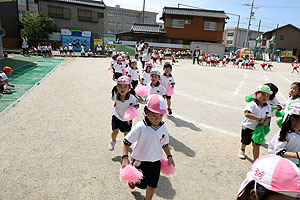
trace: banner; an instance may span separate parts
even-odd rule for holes
[[[91,47],[91,32],[89,31],[84,31],[77,29],[61,29],[61,41],[63,46],[68,45],[71,43],[73,44],[74,50],[75,51],[81,51],[81,44],[85,43],[85,52],[87,52]]]
[[[103,39],[94,39],[94,46],[95,48],[98,44],[103,45]]]
[[[287,51],[286,53],[286,57],[292,57],[293,55],[293,51]]]

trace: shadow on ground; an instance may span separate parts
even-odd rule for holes
[[[169,142],[170,146],[172,146],[173,147],[175,151],[177,151],[181,152],[190,157],[195,157],[195,152],[183,143],[175,139],[174,137],[170,136],[169,138]]]
[[[155,192],[156,195],[165,199],[174,199],[175,195],[176,195],[176,191],[172,188],[172,185],[170,181],[167,177],[163,176],[160,176],[159,183],[158,182],[158,187]]]
[[[132,192],[131,192],[133,196],[134,196],[136,200],[144,200],[145,199],[145,195],[144,197],[140,192],[134,191]]]
[[[176,127],[184,127],[189,128],[195,131],[202,131],[201,129],[194,124],[190,122],[188,122],[179,118],[177,118],[173,116],[167,116],[167,120],[168,119],[174,123]]]

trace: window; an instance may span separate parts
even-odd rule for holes
[[[172,22],[172,28],[184,28],[184,20],[173,19]]]
[[[216,27],[217,23],[215,22],[207,22],[207,20],[204,24],[204,30],[212,31],[216,31]]]
[[[113,11],[108,11],[107,14],[107,16],[118,17],[122,17],[122,13],[121,12]]]
[[[177,40],[177,44],[183,44],[183,40]]]
[[[26,0],[18,0],[18,5],[25,5],[26,7]]]
[[[229,32],[228,31],[227,36],[230,37],[234,36],[234,32]]]
[[[280,40],[284,40],[284,35],[280,35]]]
[[[94,22],[98,22],[99,20],[99,13],[97,12],[93,12],[89,10],[84,10],[78,9],[78,20],[81,21]]]
[[[171,39],[165,39],[165,43],[170,43],[171,41]]]
[[[151,20],[151,16],[144,16],[144,19],[147,20]]]
[[[107,25],[120,25],[118,26],[122,25],[122,22],[117,20],[107,20]]]
[[[98,17],[100,18],[104,18],[104,13],[98,13]]]
[[[126,22],[124,25],[125,26],[130,27],[134,24],[131,22]]]
[[[185,24],[191,25],[189,24],[191,24],[191,20],[185,20]]]
[[[134,19],[138,19],[139,17],[139,15],[137,14],[125,13],[125,17],[127,18]]]
[[[227,44],[233,44],[233,40],[227,40]]]
[[[60,7],[48,6],[48,13],[49,17],[58,18],[63,18],[63,7]]]

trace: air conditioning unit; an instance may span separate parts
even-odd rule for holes
[[[185,24],[191,24],[191,20],[185,20]]]

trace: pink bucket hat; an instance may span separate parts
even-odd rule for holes
[[[122,76],[117,79],[117,84],[131,84],[131,81],[129,77],[125,76]]]
[[[122,60],[124,59],[120,56],[116,58],[118,59],[116,60]]]
[[[131,59],[130,63],[135,63],[133,62],[137,63],[137,60],[135,59]]]
[[[148,97],[146,101],[146,105],[148,109],[152,112],[159,114],[167,115],[167,106],[166,102],[162,96],[160,95],[154,94],[149,96]]]
[[[153,67],[152,63],[150,62],[146,62],[145,65],[146,68],[148,66]]]
[[[254,181],[269,190],[289,196],[294,197],[300,197],[300,171],[298,167],[294,163],[289,160],[276,155],[269,155],[258,158],[251,167],[249,172],[247,174],[247,178],[243,182],[240,187],[238,192],[237,197],[239,197],[243,194],[246,187],[250,182]]]

